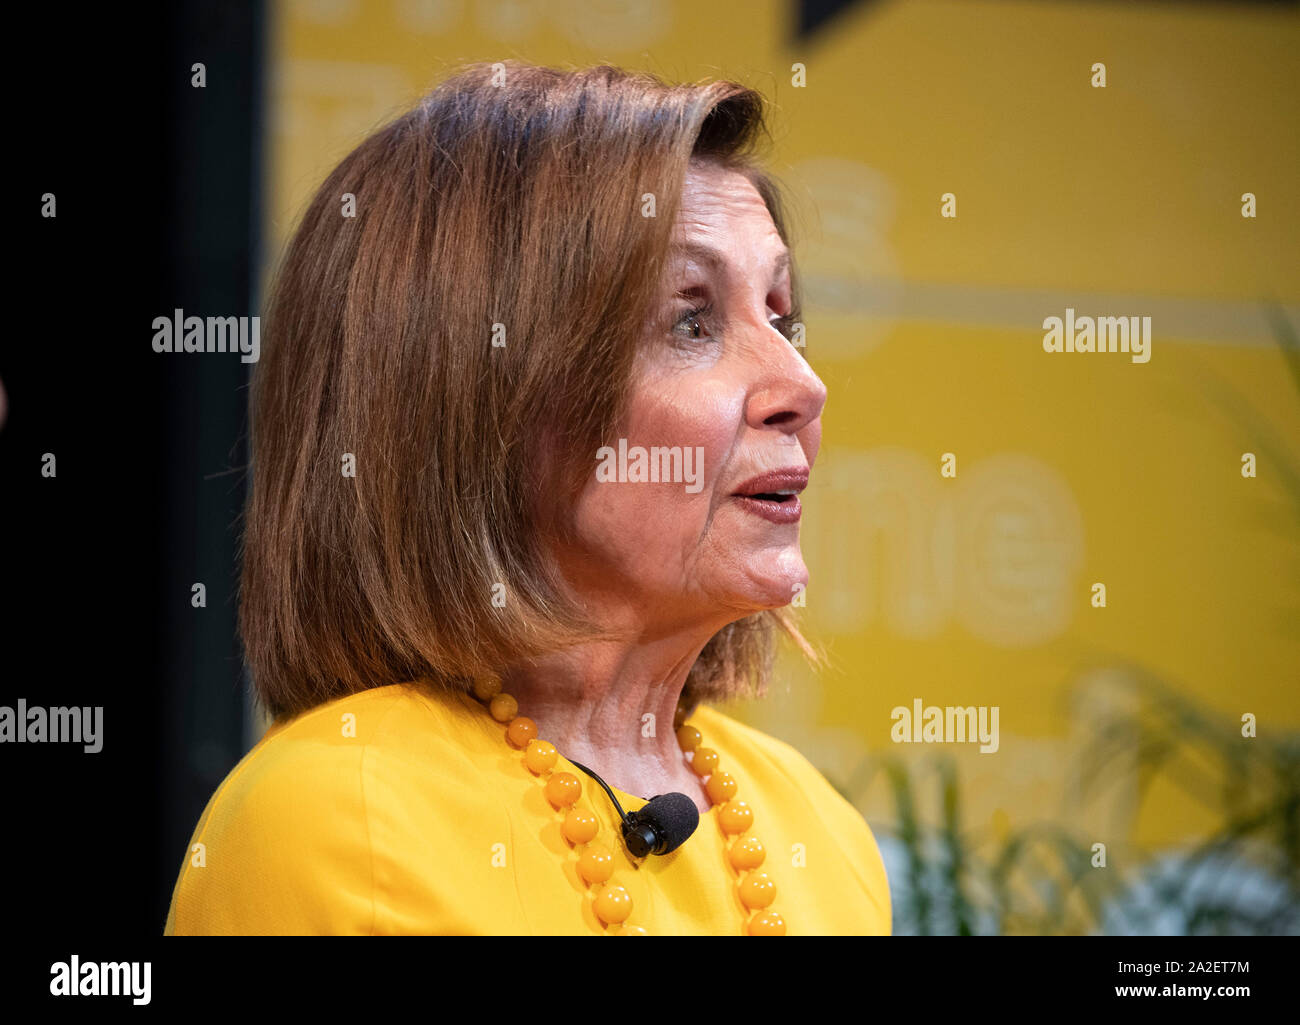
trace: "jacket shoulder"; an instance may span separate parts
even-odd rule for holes
[[[406,696],[388,687],[324,704],[268,731],[229,773],[211,797],[192,836],[174,891],[165,932],[260,934],[370,933],[374,926],[373,855],[366,780],[383,757],[386,721],[406,704]]]

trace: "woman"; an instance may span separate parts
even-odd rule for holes
[[[888,933],[891,907],[882,862],[866,822],[797,751],[701,703],[763,692],[776,626],[809,651],[785,608],[808,579],[799,546],[800,496],[817,453],[825,388],[789,339],[800,313],[777,192],[748,156],[763,127],[760,96],[731,83],[671,87],[608,67],[568,73],[513,63],[469,68],[360,145],[328,178],[306,213],[279,272],[251,394],[253,473],[245,526],[240,627],[257,694],[275,723],[214,794],[197,827],[174,891],[166,933],[786,934]],[[648,818],[626,839],[623,814]]]

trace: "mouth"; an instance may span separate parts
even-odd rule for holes
[[[732,496],[744,509],[772,522],[784,524],[798,522],[802,511],[799,496],[808,484],[809,470],[805,467],[793,467],[761,475],[744,482]]]

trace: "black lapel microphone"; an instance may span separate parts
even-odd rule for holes
[[[642,858],[650,854],[664,855],[673,851],[688,839],[698,827],[699,813],[694,802],[685,794],[674,792],[654,797],[642,808],[630,814],[624,811],[609,786],[593,771],[576,762],[572,763],[599,783],[612,801],[622,821],[621,830],[625,845],[633,857]]]

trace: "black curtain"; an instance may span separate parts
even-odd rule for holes
[[[0,744],[6,803],[4,873],[23,929],[61,928],[69,937],[159,935],[188,838],[211,791],[243,754],[248,713],[234,624],[238,517],[244,496],[247,365],[233,354],[158,354],[151,346],[155,316],[255,316],[259,245],[265,21],[262,5],[184,2],[147,7],[11,10],[10,45],[31,59],[9,62],[10,165],[15,175],[9,333],[0,348],[0,376],[9,406],[0,431],[3,627],[0,706],[103,706],[102,750],[91,754],[72,744]],[[206,608],[191,605],[194,583],[206,586]],[[206,65],[206,87],[193,87],[194,63]],[[41,475],[53,455],[55,476]]]

